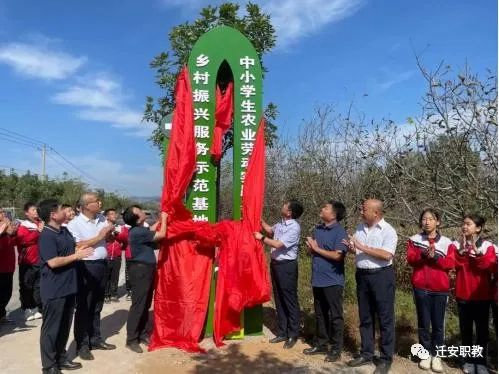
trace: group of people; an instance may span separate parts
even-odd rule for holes
[[[15,247],[18,253],[20,299],[26,321],[43,318],[40,339],[41,360],[44,374],[82,368],[80,363],[69,360],[65,350],[74,314],[74,336],[78,356],[83,360],[94,360],[92,350],[112,350],[117,346],[105,342],[101,333],[100,316],[104,303],[118,300],[117,290],[123,250],[126,254],[126,287],[131,296],[131,304],[126,327],[126,347],[137,354],[142,352],[141,344],[149,344],[147,325],[153,293],[153,285],[156,268],[156,243],[166,237],[167,214],[163,212],[158,222],[150,226],[146,222],[146,215],[139,206],[130,206],[121,214],[125,225],[117,225],[118,214],[115,209],[102,210],[102,204],[97,193],[85,193],[80,198],[75,209],[54,199],[44,200],[37,205],[29,203],[24,206],[25,220],[15,223],[0,208],[0,323],[7,323],[6,306],[11,298],[15,265]],[[343,345],[343,293],[345,285],[345,258],[349,252],[355,256],[357,295],[361,342],[360,353],[347,364],[353,368],[373,362],[375,346],[375,319],[379,320],[380,356],[374,373],[387,373],[391,367],[395,343],[395,272],[392,264],[398,241],[396,230],[384,219],[382,201],[368,198],[361,206],[362,223],[357,226],[353,235],[349,235],[341,223],[346,215],[346,208],[341,202],[332,200],[325,203],[319,213],[320,223],[313,228],[305,243],[312,260],[312,286],[316,324],[314,344],[302,352],[307,355],[325,354],[328,362],[340,361]],[[440,233],[441,217],[435,209],[427,208],[422,211],[419,220],[421,231],[407,240],[407,263],[413,268],[412,283],[417,314],[419,342],[429,354],[418,363],[421,369],[443,372],[438,350],[445,346],[444,331],[446,309],[451,290],[450,274],[455,272],[455,296],[457,300],[462,346],[478,347],[479,357],[466,356],[462,372],[483,374],[488,372],[486,367],[489,315],[491,306],[497,336],[497,246],[483,238],[484,218],[474,214],[464,216],[459,239],[451,240]],[[297,292],[298,274],[298,256],[301,233],[299,219],[304,210],[299,201],[289,200],[282,205],[281,220],[272,226],[262,220],[262,232],[255,232],[253,237],[270,247],[270,269],[277,316],[277,335],[270,343],[284,342],[284,348],[293,348],[300,333],[300,311]]]
[[[391,367],[395,343],[395,295],[396,283],[393,262],[398,240],[397,232],[384,218],[382,201],[368,198],[360,207],[362,223],[357,226],[353,235],[349,235],[341,223],[346,214],[346,208],[341,202],[332,200],[324,204],[319,213],[321,223],[314,227],[312,236],[306,237],[306,246],[312,258],[312,288],[316,325],[314,344],[302,352],[307,355],[325,354],[328,362],[340,361],[343,345],[343,294],[345,283],[345,258],[349,252],[355,256],[357,297],[360,326],[361,345],[359,354],[347,363],[351,368],[373,363],[375,344],[375,319],[379,320],[380,344],[380,356],[376,363],[375,374],[388,373]],[[440,352],[445,348],[444,330],[446,309],[451,290],[450,275],[455,273],[455,296],[457,303],[461,338],[464,355],[463,373],[488,374],[486,363],[490,311],[491,307],[497,336],[497,246],[483,238],[485,219],[477,214],[469,214],[464,216],[458,240],[451,240],[440,233],[441,217],[436,209],[428,208],[422,211],[419,220],[421,231],[407,240],[407,263],[413,268],[412,281],[417,317],[419,342],[427,353],[418,363],[422,370],[443,371]],[[282,205],[281,221],[272,226],[262,221],[264,233],[254,232],[256,239],[271,247],[271,273],[275,305],[277,312],[277,335],[270,343],[284,342],[284,348],[288,349],[294,346],[298,338],[300,327],[300,311],[297,292],[298,270],[298,252],[301,230],[298,220],[303,212],[303,206],[297,200],[289,200]]]
[[[18,252],[19,273],[21,306],[27,321],[43,317],[40,336],[40,348],[43,373],[58,373],[62,370],[74,370],[82,367],[81,363],[71,361],[65,353],[74,314],[74,336],[78,356],[83,360],[94,360],[91,350],[113,350],[117,346],[105,342],[101,332],[101,312],[105,302],[117,301],[118,282],[121,265],[122,251],[126,252],[127,274],[127,290],[130,294],[131,304],[126,327],[127,332],[126,347],[137,353],[142,353],[141,343],[149,344],[147,325],[152,298],[156,259],[154,251],[156,247],[155,243],[166,236],[167,215],[163,212],[159,221],[150,227],[146,222],[146,215],[139,206],[128,207],[123,213],[124,225],[116,226],[117,214],[116,209],[107,209],[102,215],[102,204],[97,193],[85,193],[80,198],[75,209],[54,199],[44,200],[37,205],[29,203],[24,208],[26,219],[17,223],[7,217],[6,212],[0,209],[0,323],[13,323],[7,318],[6,307],[12,294],[16,247]]]

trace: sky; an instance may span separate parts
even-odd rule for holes
[[[195,19],[202,6],[220,4],[215,0],[88,0],[83,2],[55,1],[0,0],[0,167],[42,173],[40,143],[47,144],[46,171],[52,179],[66,173],[97,187],[131,196],[159,196],[162,183],[162,168],[158,151],[147,140],[152,128],[141,122],[146,95],[160,95],[148,62],[158,53],[169,49],[167,36],[172,27]],[[355,111],[373,119],[389,118],[403,126],[407,117],[418,116],[420,99],[426,90],[414,56],[419,55],[426,67],[433,68],[443,60],[457,72],[467,64],[477,73],[484,75],[487,68],[497,71],[497,2],[490,0],[379,1],[369,0],[255,0],[271,17],[277,32],[277,46],[263,59],[268,71],[264,83],[264,101],[277,103],[280,114],[277,122],[280,137],[292,139],[318,106],[332,104],[341,112],[353,103]],[[8,131],[23,134],[21,139]]]

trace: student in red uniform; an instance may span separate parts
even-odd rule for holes
[[[477,345],[483,348],[481,357],[466,357],[463,367],[463,373],[471,373],[484,374],[488,373],[486,366],[488,335],[488,328],[490,301],[493,291],[490,280],[490,268],[495,259],[495,247],[491,242],[484,240],[481,236],[485,222],[484,218],[476,214],[469,214],[464,217],[462,227],[462,235],[458,243],[458,248],[456,256],[456,286],[455,290],[458,307],[461,337],[463,346],[470,346]],[[473,340],[473,329],[475,325],[476,335]]]
[[[6,307],[8,304],[12,295],[13,283],[13,276],[15,269],[15,234],[17,227],[5,216],[5,212],[0,207],[0,324],[13,322],[7,318],[6,311]]]
[[[456,247],[450,239],[440,234],[438,230],[441,222],[439,213],[430,207],[422,211],[419,221],[422,232],[411,237],[407,243],[407,261],[413,268],[412,281],[418,321],[418,329],[419,343],[430,353],[430,357],[420,360],[419,367],[424,370],[431,369],[435,372],[443,372],[441,360],[437,355],[437,346],[444,346],[444,328],[445,314],[450,285],[448,272],[455,267],[455,255]]]
[[[39,256],[38,241],[39,235],[43,228],[43,222],[38,218],[37,206],[33,203],[27,202],[24,207],[25,220],[21,222],[17,231],[17,243],[18,254],[20,295],[21,307],[24,311],[26,321],[42,318],[42,311],[40,293],[40,277]]]
[[[105,293],[105,302],[108,303],[112,301],[115,302],[119,302],[118,293],[118,285],[120,270],[121,268],[123,244],[120,240],[121,237],[119,228],[117,227],[110,238],[106,245],[108,257],[107,256],[108,275]],[[116,225],[117,217],[117,211],[113,208],[105,210],[104,214],[109,224]]]
[[[489,268],[491,273],[491,279],[493,292],[491,305],[492,307],[492,314],[496,340],[497,342],[498,332],[498,248],[499,247],[495,246],[495,255],[494,260]]]

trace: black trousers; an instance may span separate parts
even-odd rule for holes
[[[278,332],[278,336],[282,336],[290,338],[295,338],[299,336],[300,322],[300,314],[297,291],[298,273],[298,263],[295,259],[291,261],[271,261],[271,273],[274,297],[277,312]]]
[[[343,332],[344,328],[343,307],[343,293],[344,287],[340,286],[331,286],[327,287],[313,287],[314,302],[314,306],[316,318],[316,346],[324,347],[331,342],[331,351],[336,352],[341,352],[343,348]]]
[[[107,280],[105,294],[106,297],[110,297],[117,296],[118,291],[119,273],[120,275],[121,264],[122,260],[120,256],[116,258],[107,260]]]
[[[437,353],[436,346],[444,346],[444,327],[445,317],[448,295],[444,293],[439,293],[418,289],[414,289],[414,298],[416,307],[418,322],[418,329],[419,343],[435,357]]]
[[[394,310],[395,288],[395,274],[392,266],[377,269],[373,272],[361,269],[357,269],[356,275],[357,289],[357,295],[359,312],[361,343],[361,355],[371,360],[374,354],[375,334],[375,317],[379,319],[380,332],[381,336],[380,360],[391,363],[394,351],[395,335]]]
[[[40,336],[40,348],[42,365],[43,369],[49,369],[66,360],[66,346],[70,331],[73,315],[75,300],[75,295],[68,296],[49,300],[43,304],[43,319]]]
[[[464,301],[458,300],[458,309],[460,330],[463,346],[469,346],[476,345],[483,347],[482,354],[483,357],[465,357],[464,360],[466,362],[486,365],[487,349],[489,329],[488,331],[490,301]],[[475,339],[473,339],[473,326],[475,326],[476,332]]]
[[[41,313],[42,309],[42,306],[40,294],[40,267],[37,265],[33,265],[19,264],[19,288],[21,307],[23,309],[32,309],[37,308]]]
[[[153,284],[156,267],[155,264],[148,264],[130,261],[129,264],[129,275],[131,290],[131,305],[128,316],[127,325],[127,344],[139,342],[139,339],[147,335],[146,326],[147,325],[149,309],[152,303],[153,289]]]
[[[131,292],[131,289],[129,277],[129,266],[130,262],[129,259],[125,259],[125,288],[127,292]]]
[[[6,307],[8,304],[12,295],[13,285],[13,273],[0,273],[0,319],[6,316]]]
[[[74,333],[77,350],[85,346],[91,348],[91,344],[96,344],[102,341],[100,326],[100,316],[103,306],[105,289],[107,277],[107,267],[106,260],[101,260],[93,261],[85,260],[78,263],[78,290],[75,317]]]
[[[498,335],[498,305],[497,301],[493,301],[491,302],[492,310],[492,315],[495,332],[496,341],[497,341]]]

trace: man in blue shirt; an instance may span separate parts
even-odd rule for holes
[[[271,274],[273,286],[274,298],[277,312],[278,326],[278,332],[276,337],[270,340],[271,343],[277,343],[285,341],[284,348],[289,349],[295,345],[299,334],[300,322],[300,314],[297,291],[298,271],[298,263],[297,259],[301,228],[296,220],[303,214],[303,207],[297,200],[289,200],[281,207],[281,221],[272,227],[262,220],[262,226],[264,230],[269,237],[265,236],[258,232],[254,233],[256,239],[261,241],[271,247]]]
[[[303,351],[307,355],[327,353],[326,361],[331,362],[337,361],[341,356],[343,345],[343,292],[345,279],[344,274],[344,257],[347,251],[347,247],[342,241],[348,237],[345,230],[339,223],[345,216],[346,210],[344,205],[340,202],[332,200],[324,204],[320,212],[321,223],[315,227],[313,237],[307,237],[306,244],[312,256],[312,284],[314,299],[314,308],[316,316],[316,337],[314,346]],[[328,341],[331,345],[331,350],[327,351]]]
[[[60,369],[69,370],[81,368],[82,364],[69,361],[66,356],[66,346],[71,326],[75,302],[75,295],[77,291],[77,274],[75,262],[93,254],[93,248],[82,246],[75,249],[75,242],[72,236],[66,228],[61,226],[65,219],[65,213],[58,201],[53,199],[42,201],[39,206],[39,215],[45,224],[39,238],[39,250],[41,270],[40,291],[43,308],[43,320],[40,338],[40,345],[43,373],[60,374]]]

